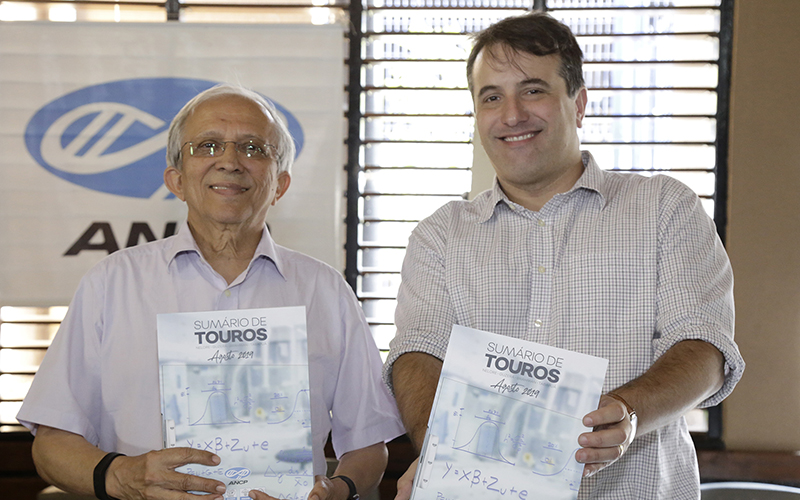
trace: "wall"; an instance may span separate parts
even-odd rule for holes
[[[724,406],[724,439],[729,449],[785,451],[800,450],[800,286],[800,154],[797,149],[800,142],[800,28],[800,0],[736,0],[735,12],[732,97],[731,107],[729,219],[727,245],[735,274],[736,338],[747,364],[744,377]]]

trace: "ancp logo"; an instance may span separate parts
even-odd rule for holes
[[[250,470],[244,467],[235,467],[227,470],[225,473],[225,477],[232,479],[237,479],[241,480],[247,477],[251,474]]]
[[[150,198],[162,187],[165,164],[167,130],[172,119],[188,100],[200,92],[218,84],[212,81],[178,78],[149,78],[124,80],[95,85],[77,90],[50,102],[36,112],[26,127],[25,138],[27,149],[37,163],[51,173],[69,182],[94,190],[127,197]],[[297,155],[303,149],[304,136],[299,121],[286,109],[278,103],[272,101],[284,117],[297,146]]]

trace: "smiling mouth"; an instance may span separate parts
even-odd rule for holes
[[[212,184],[211,189],[216,190],[233,190],[237,189],[232,186],[225,186],[213,185]],[[245,192],[249,189],[245,187],[240,187],[242,188],[239,188],[241,192]]]
[[[523,135],[503,137],[502,140],[508,142],[516,142],[525,140],[533,137],[538,133],[536,132],[529,132],[531,133],[523,134]]]

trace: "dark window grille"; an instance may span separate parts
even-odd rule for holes
[[[25,430],[16,421],[16,414],[51,341],[66,311],[65,307],[6,307],[0,307],[0,433]]]
[[[594,154],[603,168],[651,174],[662,173],[678,178],[697,191],[708,213],[714,217],[724,242],[726,217],[727,149],[727,119],[732,19],[732,0],[368,0],[350,7],[351,24],[350,71],[348,222],[346,277],[360,299],[380,348],[386,350],[394,332],[393,319],[400,267],[409,233],[416,223],[447,201],[467,196],[471,189],[472,106],[463,66],[471,46],[469,35],[498,20],[533,9],[545,10],[568,25],[578,37],[585,55],[584,73],[589,93],[587,116],[580,132],[583,145]],[[691,414],[709,446],[717,446],[722,433],[719,407]]]

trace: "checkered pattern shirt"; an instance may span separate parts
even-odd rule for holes
[[[729,261],[714,226],[694,192],[671,177],[624,174],[600,170],[589,152],[583,152],[584,172],[572,190],[555,196],[537,213],[508,200],[498,183],[472,201],[451,202],[420,223],[411,236],[403,268],[396,315],[397,332],[383,374],[391,387],[391,365],[402,353],[420,351],[443,359],[453,323],[609,359],[604,393],[641,375],[672,346],[683,340],[700,339],[715,345],[725,357],[725,383],[720,391],[702,403],[702,407],[716,405],[730,393],[744,371],[744,362],[734,342],[733,278]],[[699,498],[699,478],[696,455],[684,418],[636,439],[621,460],[582,482],[578,499],[629,500],[678,500]]]

